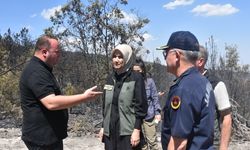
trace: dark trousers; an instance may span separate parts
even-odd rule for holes
[[[24,141],[24,142],[26,146],[29,150],[63,150],[63,141],[61,141],[63,140],[59,141],[50,145],[38,145],[31,142]]]
[[[139,143],[136,147],[132,147],[130,143],[131,143],[130,140],[130,136],[121,136],[117,139],[114,141],[115,140],[104,135],[105,150],[141,150],[141,144]]]

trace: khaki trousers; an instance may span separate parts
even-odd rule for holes
[[[143,120],[142,129],[145,139],[145,143],[142,148],[142,150],[159,150],[158,144],[157,142],[156,129],[156,125],[154,121],[154,119],[152,122],[148,122]]]

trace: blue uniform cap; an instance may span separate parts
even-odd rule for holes
[[[176,48],[188,51],[199,51],[199,43],[196,37],[191,32],[187,31],[178,31],[173,33],[172,33],[169,39],[167,44],[156,48],[158,50],[168,50],[174,48]]]

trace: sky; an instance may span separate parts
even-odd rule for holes
[[[147,61],[151,61],[156,57],[160,58],[163,64],[165,63],[161,52],[154,49],[160,46],[166,44],[172,32],[183,30],[192,32],[197,38],[202,46],[208,41],[211,36],[213,36],[219,55],[225,58],[225,45],[237,45],[239,56],[239,65],[250,64],[250,9],[248,8],[250,5],[250,1],[246,0],[128,0],[128,4],[123,8],[127,21],[132,21],[136,20],[135,14],[131,14],[129,10],[134,8],[138,14],[143,17],[147,18],[151,21],[142,29],[147,32],[144,36],[146,40],[144,43],[144,47],[150,51],[150,55],[145,55],[144,59]],[[24,27],[28,28],[32,38],[36,38],[43,33],[43,29],[52,25],[48,18],[53,14],[55,9],[58,9],[69,0],[6,0],[1,2],[0,9],[0,34],[6,33],[9,27],[14,32],[19,32]]]

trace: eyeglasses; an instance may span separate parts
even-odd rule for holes
[[[162,52],[163,54],[164,59],[166,59],[167,53],[167,51],[165,50]]]
[[[163,54],[165,60],[166,58],[168,54],[168,53],[172,52],[176,52],[176,49],[171,49],[169,50],[165,50],[164,49]]]

